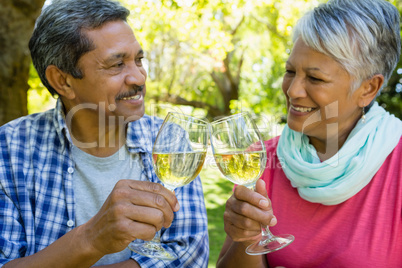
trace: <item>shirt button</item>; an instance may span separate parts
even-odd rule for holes
[[[72,220],[68,220],[67,223],[68,228],[69,227],[73,227],[74,225],[74,221]]]
[[[74,168],[70,167],[67,169],[68,173],[72,174],[74,172]]]

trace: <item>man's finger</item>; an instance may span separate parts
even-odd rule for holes
[[[179,204],[177,199],[174,193],[164,187],[160,184],[147,181],[124,180],[123,180],[123,183],[127,183],[130,188],[141,191],[152,193],[163,196],[163,197],[169,204],[171,208],[175,212],[179,210]],[[154,200],[157,201],[159,200]]]

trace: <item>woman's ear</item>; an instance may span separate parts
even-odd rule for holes
[[[359,106],[363,108],[364,107],[370,104],[377,95],[382,86],[384,82],[384,76],[381,74],[375,74],[375,75],[368,79],[363,82],[362,85],[360,94],[359,99]]]
[[[49,65],[46,70],[46,77],[50,85],[56,90],[59,95],[66,98],[67,99],[71,99],[75,98],[75,94],[70,85],[68,81],[70,76],[59,69],[59,68],[54,65]]]

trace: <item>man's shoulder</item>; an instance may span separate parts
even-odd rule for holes
[[[152,146],[156,138],[158,132],[163,122],[163,119],[153,116],[145,115],[137,120],[129,123],[127,133],[127,144],[130,146],[139,146],[139,145],[147,151],[152,151]]]
[[[138,120],[134,121],[129,124],[131,128],[135,129],[140,128],[144,131],[146,129],[152,132],[156,130],[157,131],[158,131],[163,122],[163,119],[160,118],[155,116],[152,116],[145,114]]]
[[[159,124],[159,125],[163,123],[163,119],[159,117],[155,116],[152,116],[145,114],[144,115],[140,120],[145,121],[151,123]]]
[[[54,128],[53,109],[44,112],[27,115],[13,120],[7,123],[0,127],[0,136],[13,137],[19,137],[27,135],[47,135],[45,134],[51,132]]]

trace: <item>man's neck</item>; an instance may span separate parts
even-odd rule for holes
[[[73,120],[70,124],[66,124],[69,129],[73,143],[77,147],[87,153],[99,157],[106,157],[114,154],[126,143],[126,129],[127,125],[117,125],[112,122],[104,122],[101,124],[99,119],[85,120],[85,117],[81,117],[77,116],[76,118],[81,118],[78,120]]]

